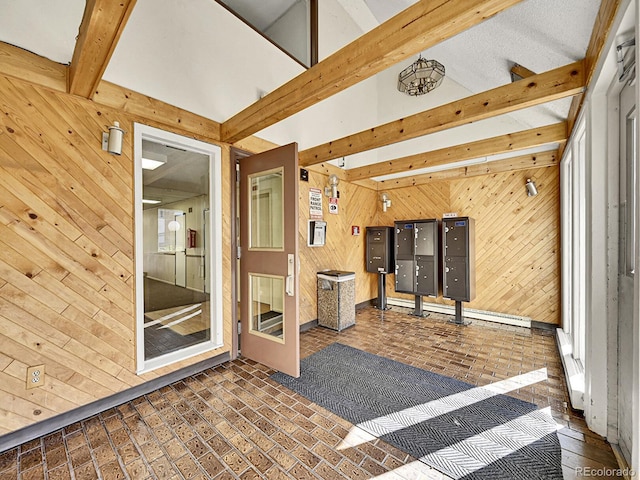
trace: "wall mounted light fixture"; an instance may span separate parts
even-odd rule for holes
[[[529,196],[533,196],[537,195],[538,192],[535,184],[531,179],[527,179],[526,183],[527,195]]]
[[[333,198],[337,198],[338,196],[338,192],[337,188],[339,183],[339,179],[337,175],[333,174],[332,173],[329,177],[328,182],[328,186],[325,187],[325,195]]]
[[[124,130],[120,126],[118,121],[114,121],[113,125],[108,127],[109,132],[102,132],[102,150],[108,151],[110,153],[116,155],[121,155],[122,151],[123,138]]]
[[[386,212],[387,210],[391,205],[391,200],[386,193],[384,193],[381,195],[381,199],[383,208],[383,212]]]

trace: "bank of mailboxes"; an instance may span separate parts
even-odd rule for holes
[[[366,227],[366,266],[367,272],[374,273],[384,273],[386,274],[393,273],[394,269],[393,247],[392,249],[394,236],[392,227]]]
[[[468,217],[443,218],[442,225],[442,253],[443,263],[442,267],[443,289],[443,297],[455,300],[469,302],[475,298],[475,220]]]
[[[438,220],[409,220],[409,221],[395,221],[395,290],[398,292],[437,297],[439,290],[438,259],[439,247]]]
[[[374,273],[395,273],[395,291],[409,294],[437,297],[441,290],[444,297],[452,300],[468,302],[475,298],[475,221],[469,217],[443,218],[442,223],[435,219],[396,221],[393,227],[367,227],[367,271]]]

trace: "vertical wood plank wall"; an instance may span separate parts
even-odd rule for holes
[[[380,212],[378,218],[379,224],[392,226],[395,220],[441,218],[444,212],[456,212],[460,216],[473,217],[476,221],[476,277],[477,295],[475,301],[464,304],[470,308],[528,317],[535,321],[560,325],[560,210],[559,167],[542,168],[482,176],[391,190],[387,193],[392,200],[392,206],[386,213]],[[414,299],[410,295],[395,293],[393,275],[387,277],[387,295],[393,297]],[[525,186],[526,178],[533,178],[540,193],[534,197],[527,197]],[[424,302],[454,303],[441,297],[434,299],[425,297]]]
[[[225,347],[140,376],[135,374],[133,171],[133,121],[125,113],[98,106],[91,102],[0,76],[0,435],[89,403],[217,354],[229,350],[230,322],[225,322]],[[229,150],[223,148],[223,264],[225,273],[230,271],[229,214]],[[101,133],[116,119],[127,132],[122,156],[113,156],[101,150]],[[46,377],[43,387],[26,390],[26,368],[44,363]],[[225,318],[230,318],[230,282],[225,282]]]

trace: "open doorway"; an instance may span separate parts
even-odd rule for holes
[[[232,256],[235,260],[232,265],[232,321],[232,358],[236,358],[240,353],[240,337],[241,333],[240,320],[240,274],[240,214],[240,159],[249,157],[252,153],[232,147],[230,151],[231,171],[236,172],[235,179],[231,186],[231,216],[234,220],[231,224],[232,252]]]
[[[215,146],[146,126],[135,124],[136,228],[136,269],[137,349],[138,373],[143,372],[219,347],[222,343],[221,262],[221,183],[220,148]]]

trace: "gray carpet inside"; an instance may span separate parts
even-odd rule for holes
[[[397,362],[337,343],[335,343],[301,361],[301,376],[296,379],[277,371],[271,378],[348,421],[438,470],[456,479],[562,479],[561,452],[555,422],[550,415],[533,404],[447,377]]]

